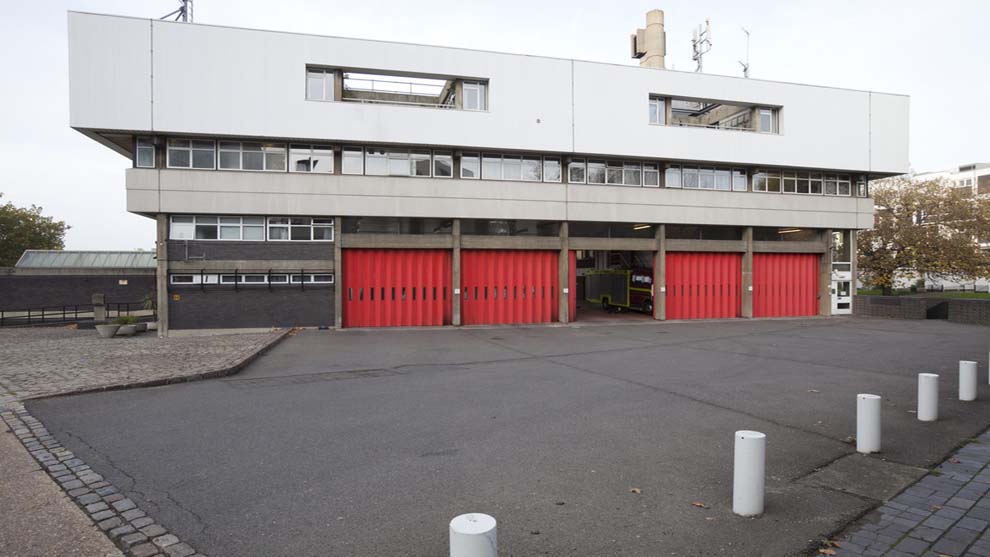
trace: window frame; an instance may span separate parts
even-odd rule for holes
[[[166,169],[173,169],[204,170],[217,170],[217,146],[216,141],[212,139],[168,138],[166,142]],[[195,151],[206,151],[207,149],[194,146],[196,142],[207,143],[211,144],[212,162],[212,167],[199,166],[195,166]],[[172,165],[172,151],[182,151],[186,153],[189,159],[189,164],[185,166]],[[184,141],[188,146],[178,146],[173,144]]]
[[[778,111],[776,108],[763,106],[758,107],[757,132],[764,134],[779,134],[777,120]],[[769,129],[764,130],[763,125],[763,116],[766,114],[769,118]]]
[[[481,180],[482,157],[480,152],[467,152],[460,155],[459,174],[461,179],[476,180]],[[465,171],[469,170],[465,164],[465,159],[473,159],[473,170],[475,174],[474,176],[465,176]]]
[[[561,157],[557,156],[546,156],[542,158],[542,181],[546,183],[561,183],[563,179],[563,167]],[[548,167],[553,168],[554,163],[556,167],[557,180],[548,179]]]
[[[307,65],[305,71],[304,92],[305,100],[319,102],[335,102],[335,92],[336,70],[323,67]],[[324,95],[320,98],[316,98],[310,97],[310,93],[309,82],[311,73],[318,73],[322,74],[322,85],[321,90]]]
[[[365,172],[364,147],[350,145],[342,147],[341,162],[341,175],[364,175]],[[360,168],[358,172],[350,172],[346,171],[347,164],[349,159],[348,154],[351,153],[357,153],[357,159],[350,158],[352,163],[356,160],[359,162]]]
[[[433,151],[432,153],[431,162],[432,174],[434,178],[443,179],[454,179],[454,154],[450,151]],[[445,159],[448,162],[449,174],[445,175],[441,175],[437,170],[437,164],[441,159]]]
[[[666,126],[666,100],[664,97],[657,95],[649,95],[649,125],[660,126]],[[654,119],[654,107],[656,107],[656,119]]]
[[[275,216],[268,216],[266,219],[266,233],[267,241],[272,242],[331,242],[335,241],[334,217]],[[293,238],[293,229],[309,229],[308,239],[299,239]],[[286,230],[286,238],[274,238],[272,232],[273,228]],[[329,230],[330,238],[315,238],[316,229]],[[310,220],[308,224],[298,223],[292,222],[295,218],[297,220],[306,219]],[[283,219],[287,221],[286,223],[272,222],[276,219]],[[317,223],[316,220],[327,221]]]
[[[487,81],[477,80],[462,80],[462,110],[478,112],[487,112],[489,107],[488,96],[489,87]],[[469,90],[473,91],[477,98],[478,106],[474,108],[468,108],[468,96]]]
[[[149,137],[137,137],[135,140],[134,163],[135,168],[157,168],[157,150],[153,138]],[[151,164],[147,165],[141,164],[141,155],[142,151],[147,151],[149,148],[151,152]]]
[[[674,189],[683,189],[683,184],[682,165],[678,164],[667,164],[664,170],[664,187]],[[672,184],[670,177],[676,177],[676,184]]]
[[[288,165],[288,144],[232,140],[221,140],[216,143],[216,165],[218,170],[227,171],[258,172],[286,172]],[[244,168],[244,159],[245,153],[260,154],[262,168],[258,169],[252,168]],[[282,168],[269,168],[269,154],[273,154],[267,149],[280,148],[283,165]],[[237,153],[238,167],[221,167],[221,153]],[[257,145],[259,150],[245,150],[244,145]],[[229,147],[232,143],[238,145],[236,150]],[[228,148],[223,148],[223,144],[228,144]]]
[[[308,174],[334,174],[335,168],[335,151],[333,145],[323,144],[289,143],[287,147],[288,156],[286,161],[287,171],[291,173]],[[320,151],[329,151],[330,154],[328,159],[330,163],[328,171],[320,170],[312,170],[313,166],[312,162],[316,152],[319,148]],[[310,170],[296,170],[294,162],[298,162],[303,160],[308,160]],[[293,159],[294,156],[299,156],[308,151],[306,156],[295,161]],[[320,155],[322,161],[325,155]]]
[[[244,242],[263,242],[267,241],[266,217],[262,216],[240,215],[199,215],[178,214],[170,215],[168,239],[171,240],[210,242],[219,241]],[[211,226],[215,227],[216,238],[197,238],[197,227],[206,227]],[[259,228],[263,231],[261,239],[245,239],[244,234],[245,228]],[[238,238],[223,238],[222,227],[238,227]],[[187,238],[178,237],[175,232],[179,227],[187,228],[192,236]],[[253,223],[245,224],[244,219],[258,219],[262,223],[258,224]],[[224,223],[222,219],[237,219],[237,223],[228,222]],[[188,222],[182,222],[176,219],[192,219]],[[206,222],[199,222],[203,218]]]
[[[572,158],[567,161],[567,182],[577,184],[587,184],[587,173],[586,158]],[[573,180],[571,174],[572,170],[579,170],[581,174],[581,180]]]

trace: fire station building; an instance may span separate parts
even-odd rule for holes
[[[473,50],[214,26],[71,12],[68,25],[72,127],[132,161],[125,174],[128,210],[157,221],[157,276],[160,329],[288,326],[385,327],[569,322],[632,315],[663,320],[850,314],[856,231],[874,225],[869,181],[908,171],[908,97],[892,94],[664,70],[662,12],[654,11],[632,40],[635,63],[622,65]]]

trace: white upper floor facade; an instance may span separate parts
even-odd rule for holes
[[[499,150],[819,170],[878,177],[901,174],[908,170],[908,96],[504,53],[233,28],[71,12],[69,16],[70,126],[95,135],[112,133],[282,139],[288,141],[417,145],[465,150]],[[346,101],[339,92],[326,92],[326,100],[315,100],[307,75],[316,70],[409,77],[411,83],[429,77],[458,82],[457,107]],[[740,108],[739,117],[752,118],[752,127],[742,131],[729,125],[677,125],[676,111],[686,115],[688,106],[703,107],[693,116],[723,105]],[[761,109],[772,116],[772,124],[764,128]]]

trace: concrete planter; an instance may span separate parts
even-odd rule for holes
[[[117,332],[118,336],[133,336],[136,332],[136,325],[131,324],[129,325],[121,325]]]
[[[115,324],[103,324],[101,325],[96,325],[95,327],[101,339],[102,338],[111,338],[117,333],[120,326]]]
[[[138,333],[142,333],[147,331],[148,329],[148,324],[144,322],[140,322],[135,324],[137,334]]]

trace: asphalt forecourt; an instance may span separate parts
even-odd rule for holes
[[[66,448],[180,541],[208,555],[441,555],[449,553],[451,519],[466,513],[484,513],[496,519],[500,554],[642,555],[685,554],[787,555],[818,552],[823,541],[916,481],[967,440],[979,436],[990,424],[986,328],[952,323],[854,319],[809,319],[555,327],[418,330],[307,331],[286,339],[234,376],[193,383],[29,401],[25,408]],[[747,518],[733,512],[733,465],[737,430],[765,434],[764,488],[761,514]],[[880,395],[880,452],[857,453],[857,396],[861,394]],[[918,373],[939,373],[938,420],[923,423],[917,415]],[[958,400],[959,360],[978,361],[979,381],[976,401]],[[478,516],[470,526],[485,529]]]

